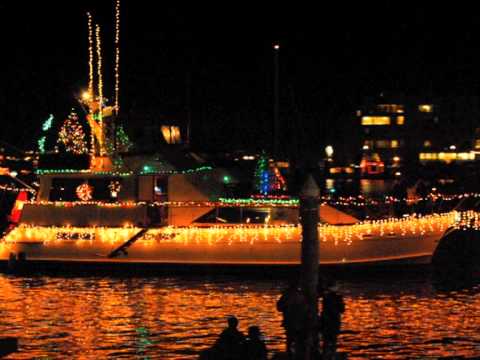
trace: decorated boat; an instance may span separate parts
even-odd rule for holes
[[[128,154],[129,142],[119,122],[119,0],[116,4],[114,100],[112,105],[108,105],[103,93],[100,27],[93,24],[92,16],[88,13],[89,69],[89,85],[80,100],[89,130],[84,132],[79,124],[82,117],[73,110],[60,128],[55,154],[46,154],[46,134],[39,139],[41,158],[37,172],[39,183],[37,195],[30,201],[23,195],[19,197],[11,215],[12,224],[0,241],[0,260],[21,259],[38,263],[91,263],[115,265],[125,264],[280,265],[296,265],[300,263],[301,230],[298,199],[286,197],[245,198],[241,199],[229,197],[231,185],[236,179],[228,170],[209,166],[193,153],[177,151],[174,156],[160,151],[149,156]],[[429,263],[439,241],[447,230],[477,215],[455,211],[362,221],[325,203],[319,203],[320,213],[318,226],[320,247],[320,265],[415,263]],[[274,176],[281,178],[276,167],[268,167],[257,174],[260,180]],[[67,168],[58,168],[58,147],[66,154]],[[178,136],[176,128],[162,129],[170,138]],[[54,119],[51,115],[42,127],[45,132],[50,129]],[[259,192],[265,194],[264,184],[260,184]],[[278,180],[277,186],[283,187],[285,182]],[[88,133],[90,141],[84,141]]]
[[[294,265],[300,262],[301,230],[298,199],[237,199],[224,197],[224,179],[227,174],[226,170],[207,167],[184,170],[161,169],[166,164],[162,160],[156,169],[151,161],[148,170],[100,171],[92,170],[78,171],[43,171],[39,174],[40,188],[37,197],[31,201],[19,201],[13,211],[21,211],[17,225],[13,226],[0,242],[0,258],[6,260],[14,254],[39,262],[98,262],[112,264],[130,263],[153,264]],[[318,226],[320,247],[320,265],[412,263],[429,263],[440,240],[448,229],[476,221],[477,213],[452,211],[445,213],[361,221],[326,204],[319,204],[320,214]]]

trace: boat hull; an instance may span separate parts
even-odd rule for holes
[[[149,230],[145,235],[128,246],[124,246],[140,229],[102,229],[103,234],[93,233],[88,236],[80,235],[78,228],[72,231],[67,239],[64,230],[47,230],[56,233],[54,239],[34,235],[36,231],[24,238],[4,242],[0,251],[0,259],[7,260],[10,253],[18,254],[23,253],[29,261],[52,262],[85,262],[115,264],[115,263],[208,265],[278,265],[293,266],[299,264],[301,252],[301,229],[297,227],[277,229],[243,229],[240,235],[238,229],[199,228],[194,230],[188,229],[163,229]],[[432,232],[412,234],[387,235],[373,234],[349,241],[342,239],[337,240],[320,238],[320,265],[372,265],[428,263],[445,230],[443,228]]]

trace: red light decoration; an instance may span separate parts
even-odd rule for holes
[[[93,187],[91,186],[87,183],[83,183],[76,188],[76,194],[79,199],[83,201],[89,201],[92,199],[93,191]]]

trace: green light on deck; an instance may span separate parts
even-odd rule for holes
[[[227,184],[231,182],[231,177],[227,175],[223,176],[223,181],[226,185]]]

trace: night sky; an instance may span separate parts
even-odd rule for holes
[[[270,7],[252,2],[224,2],[222,6],[179,2],[165,2],[122,0],[121,106],[123,114],[165,114],[182,117],[186,106],[186,79],[190,78],[194,147],[207,150],[260,149],[268,146],[273,115],[273,67],[272,42],[279,40],[282,46],[280,62],[281,112],[283,134],[282,143],[289,142],[294,132],[300,145],[319,150],[327,142],[348,142],[354,120],[352,115],[363,97],[384,92],[449,96],[478,94],[480,74],[480,15],[472,9],[459,10],[386,1],[373,5],[342,3],[326,6],[321,1],[314,5],[272,3]],[[87,36],[85,11],[89,10],[103,27],[106,93],[111,94],[113,67],[112,47],[114,1],[0,1],[0,23],[4,64],[0,84],[1,126],[0,139],[24,148],[33,148],[43,122],[50,112],[61,120],[75,103],[74,98],[87,85]]]

